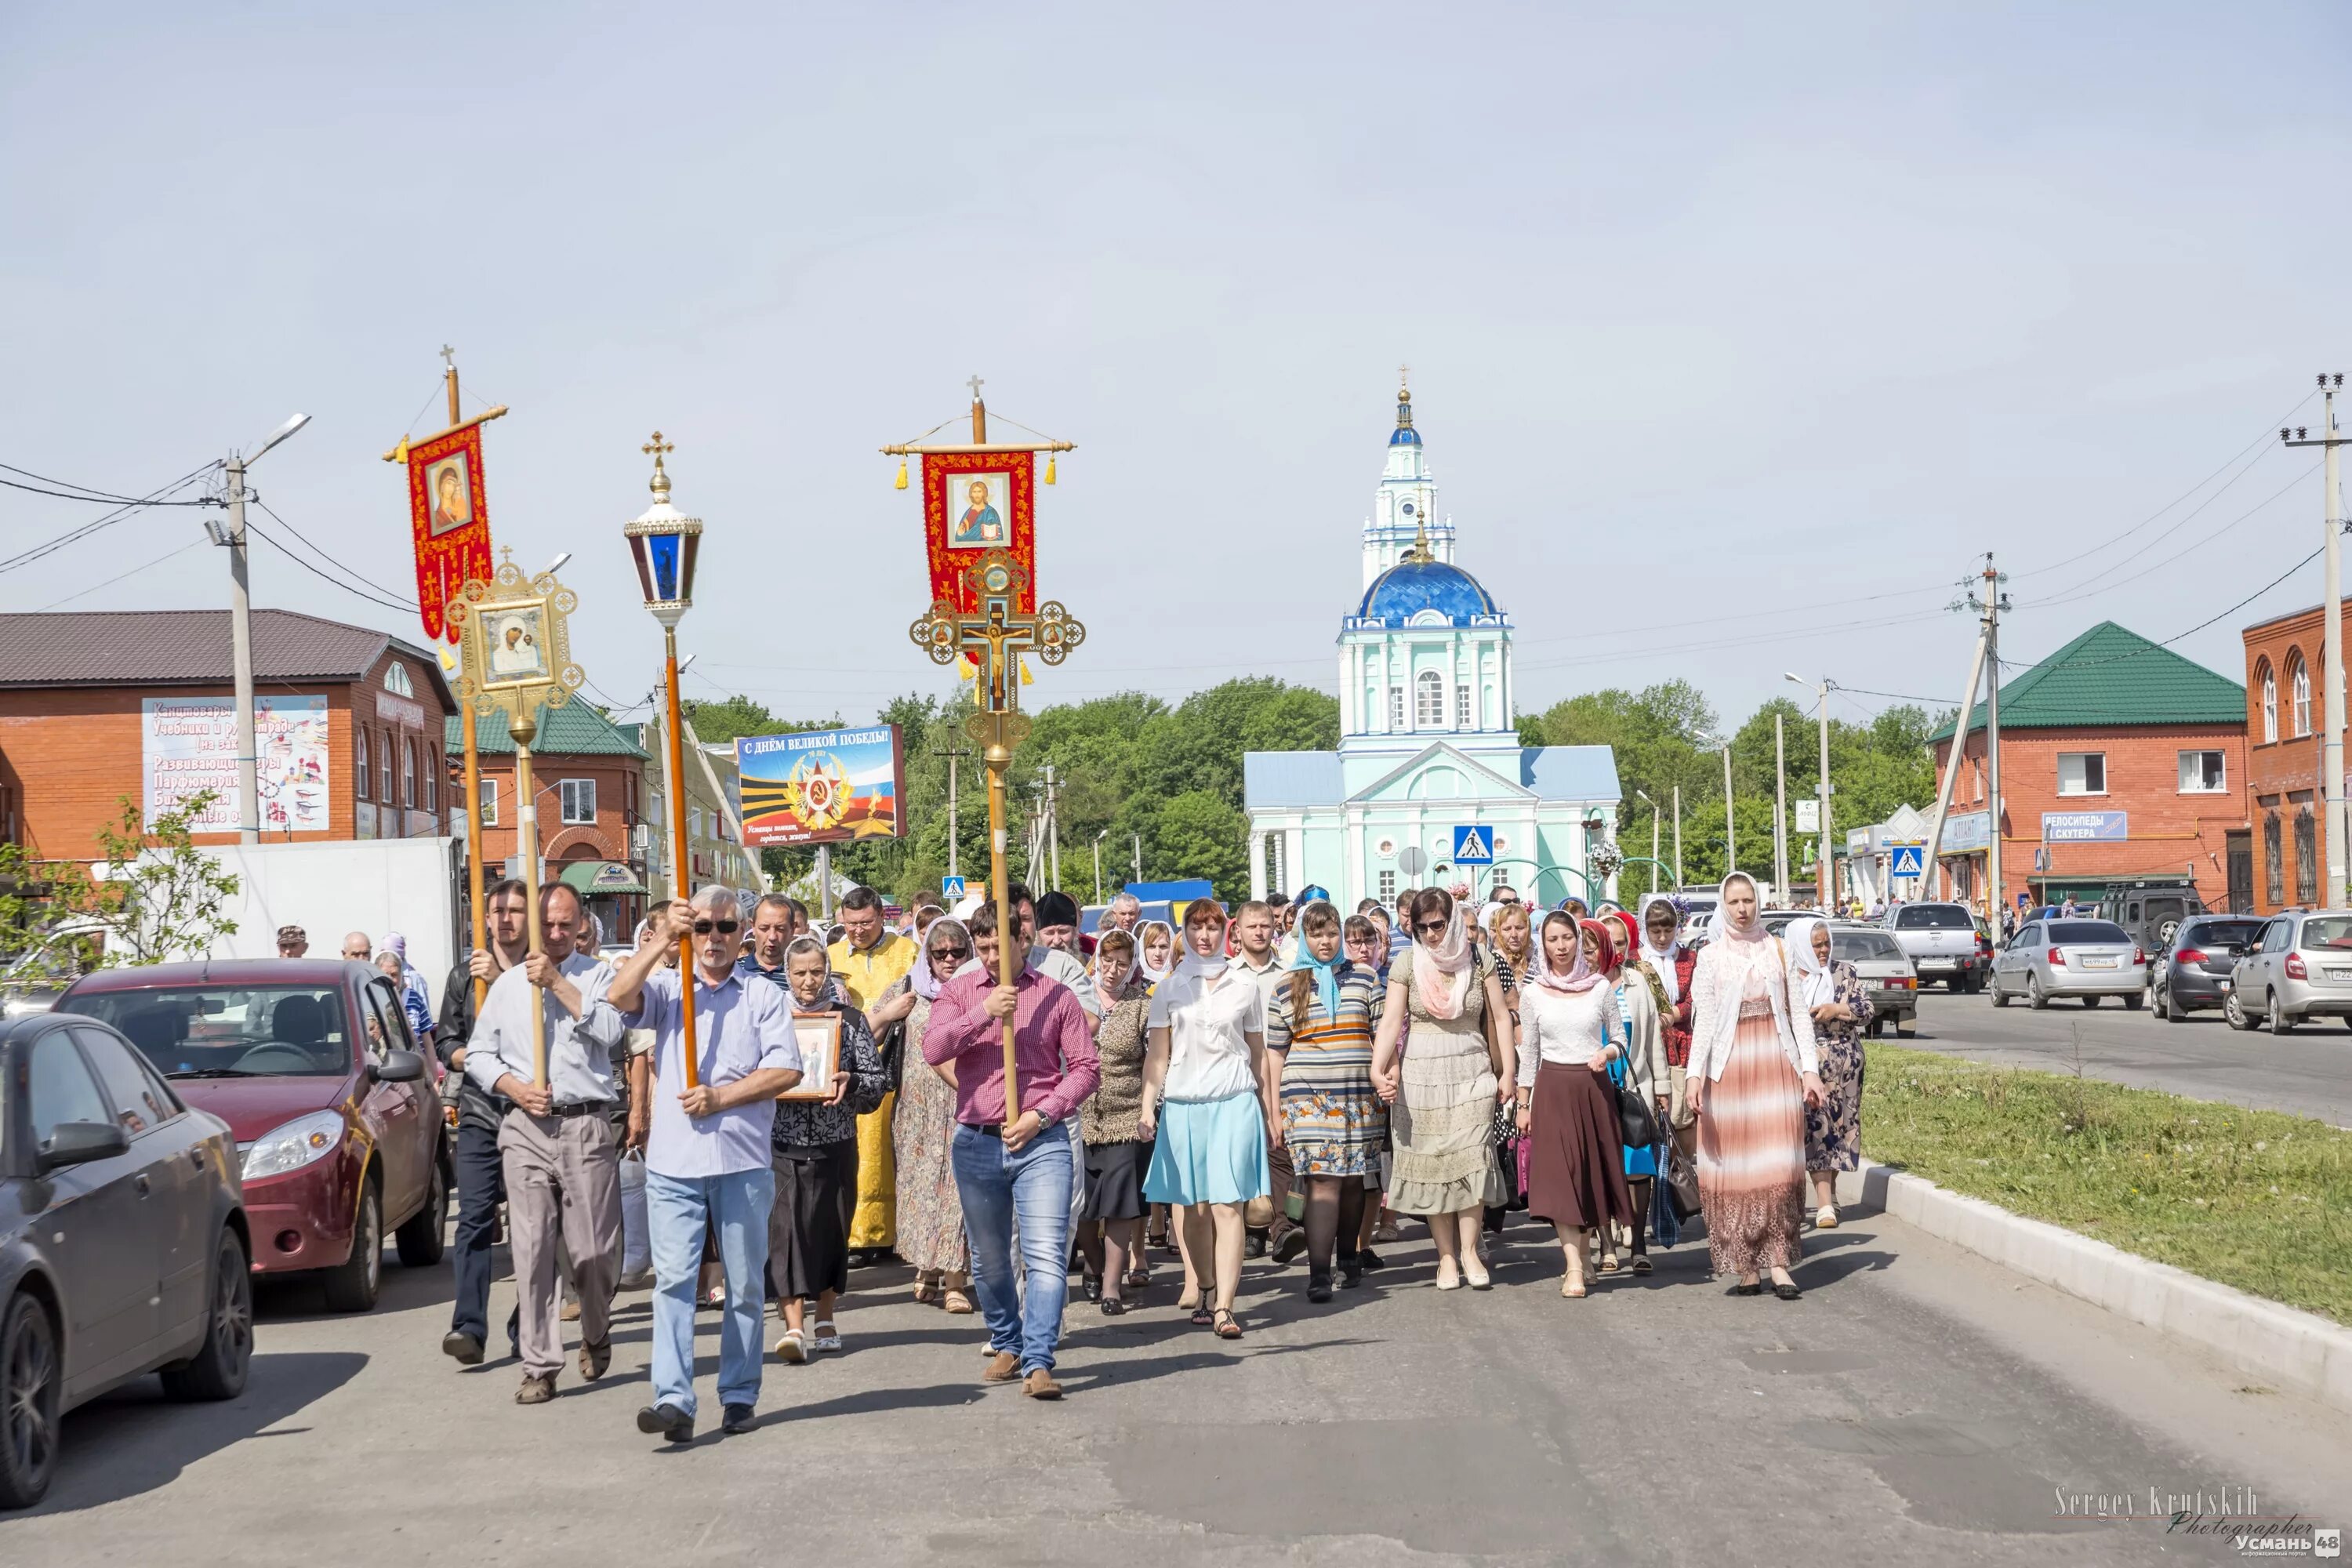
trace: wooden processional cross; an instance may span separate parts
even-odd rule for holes
[[[1030,574],[1006,550],[985,551],[965,574],[973,607],[967,613],[953,600],[942,598],[910,628],[910,637],[938,665],[970,657],[976,668],[975,710],[968,721],[967,730],[982,747],[987,772],[991,845],[991,895],[1003,929],[1007,902],[1007,838],[1005,826],[1005,773],[1013,748],[1027,732],[1028,721],[1019,711],[1020,656],[1032,652],[1049,665],[1057,665],[1086,637],[1086,628],[1058,602],[1045,602],[1031,614],[1018,608]],[[1013,1019],[1003,1024],[1004,1121],[1007,1126],[1020,1116]],[[1010,987],[1018,980],[1010,943],[1000,942],[1001,983]]]

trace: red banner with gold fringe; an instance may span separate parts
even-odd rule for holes
[[[982,551],[1005,547],[1030,574],[1018,607],[1024,613],[1034,612],[1034,454],[1024,451],[922,454],[922,474],[928,561],[933,600],[953,600],[961,613],[973,613],[977,603],[963,574]]]
[[[479,422],[459,426],[408,448],[406,455],[419,602],[426,637],[436,641],[444,636],[444,611],[467,580],[489,580],[495,573],[486,507]]]

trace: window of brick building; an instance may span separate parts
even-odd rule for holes
[[[2297,812],[2294,826],[2295,853],[2296,857],[2295,883],[2297,903],[2308,906],[2316,900],[2318,884],[2315,839],[2315,819],[2307,806]]]
[[[485,826],[498,826],[499,820],[498,781],[493,778],[483,778],[478,781],[479,798],[478,805],[481,824]]]
[[[596,820],[596,796],[595,781],[592,779],[562,779],[560,784],[561,820],[566,825],[593,825]]]
[[[2265,659],[2258,666],[2258,683],[2261,703],[2261,733],[2263,743],[2274,743],[2278,738],[2277,677]]]
[[[2222,793],[2226,791],[2226,756],[2221,750],[2185,750],[2179,752],[2179,791],[2183,794]]]
[[[2307,667],[2298,654],[2290,658],[2289,680],[2293,734],[2299,738],[2312,734],[2310,680]]]
[[[387,805],[394,804],[394,763],[390,735],[379,733],[375,742],[379,765],[379,800]]]
[[[2284,903],[2282,842],[2280,820],[2276,812],[2266,815],[2263,828],[2266,901],[2274,908]]]
[[[355,767],[354,772],[356,797],[362,800],[369,799],[371,789],[371,766],[368,731],[355,727],[353,733]]]
[[[2104,753],[2096,752],[2058,753],[2057,763],[2057,793],[2062,795],[2099,795],[2107,793]]]

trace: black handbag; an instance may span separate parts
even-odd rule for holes
[[[1685,1222],[1701,1214],[1702,1203],[1698,1182],[1692,1163],[1678,1144],[1669,1140],[1666,1150],[1665,1183],[1667,1197],[1678,1222]]]
[[[1622,1047],[1624,1055],[1611,1064],[1609,1076],[1615,1097],[1622,1145],[1629,1149],[1646,1149],[1659,1141],[1655,1114],[1644,1098],[1632,1086],[1629,1061],[1633,1047],[1631,1019],[1624,1017],[1627,1037]]]

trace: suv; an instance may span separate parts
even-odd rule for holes
[[[393,981],[366,963],[307,958],[192,963],[105,970],[76,982],[58,1009],[98,1018],[126,1037],[184,1101],[226,1121],[236,1138],[256,1274],[317,1271],[331,1311],[368,1311],[378,1300],[384,1239],[391,1235],[404,1265],[431,1266],[442,1258],[452,1172],[438,1096],[438,1061],[413,1040]]]
[[[2238,958],[2232,969],[2231,989],[2223,1004],[2224,1016],[2233,1027],[2251,1030],[2260,1019],[2274,1036],[2287,1034],[2301,1019],[2336,1016],[2352,1025],[2352,910],[2297,910],[2271,918],[2256,945]]]
[[[1957,902],[1919,902],[1897,906],[1884,922],[1912,963],[1921,985],[1940,978],[1951,992],[1981,990],[1988,965],[1979,951],[1976,919],[1967,906]]]
[[[2098,905],[2098,915],[2123,926],[2142,947],[2151,951],[2168,946],[2183,921],[2208,912],[2193,882],[2186,878],[2144,879],[2110,884]]]

